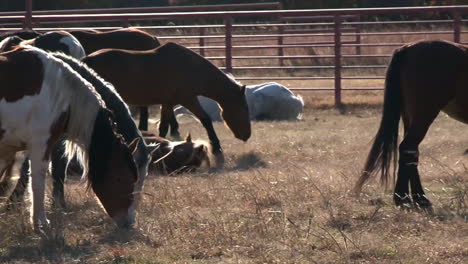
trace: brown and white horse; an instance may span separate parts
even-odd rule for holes
[[[203,141],[198,140],[192,141],[190,134],[182,141],[171,141],[148,133],[144,133],[144,137],[147,144],[151,146],[157,144],[158,148],[153,152],[152,157],[153,162],[150,169],[160,174],[171,174],[187,172],[193,172],[204,164],[210,169],[211,164],[210,159],[211,158],[209,145]]]
[[[161,115],[161,121],[159,127],[159,136],[164,137],[168,133],[169,124],[175,121],[173,107],[179,104],[190,110],[201,122],[207,131],[211,146],[219,165],[224,161],[221,146],[212,124],[211,120],[198,101],[197,96],[202,95],[217,101],[222,109],[222,116],[226,124],[237,138],[247,142],[251,134],[251,127],[248,107],[245,95],[245,88],[206,59],[189,49],[174,43],[168,43],[158,48],[146,51],[138,51],[107,49],[93,53],[84,58],[83,61],[105,79],[113,84],[118,92],[129,105],[146,106],[157,104],[162,104]],[[178,136],[178,131],[170,131],[174,136]]]
[[[115,90],[112,85],[101,78],[91,69],[81,62],[73,58],[62,53],[51,53],[54,57],[63,61],[79,74],[83,78],[92,84],[105,103],[108,109],[112,111],[118,132],[122,135],[126,142],[129,143],[136,139],[139,139],[136,150],[132,153],[138,170],[138,183],[135,190],[136,195],[142,189],[144,180],[148,173],[148,168],[150,164],[152,152],[156,149],[158,145],[147,146],[141,133],[138,129],[129,111],[128,107]],[[52,161],[53,195],[53,206],[66,207],[64,196],[64,184],[67,164],[63,156],[63,148],[60,146],[52,152]],[[21,176],[14,191],[10,196],[9,205],[14,206],[17,202],[21,202],[29,178],[28,171],[28,163],[23,163],[24,168],[21,171]]]
[[[69,33],[64,31],[52,31],[36,37],[32,39],[28,40],[24,40],[20,37],[15,35],[6,38],[0,42],[0,52],[11,50],[18,45],[31,45],[42,49],[48,51],[59,51],[69,55],[75,58],[80,59],[86,55],[83,47],[79,41],[75,37]]]
[[[2,87],[0,95],[0,176],[14,162],[15,152],[26,150],[31,160],[32,180],[32,222],[35,230],[49,224],[45,212],[45,175],[48,168],[51,152],[55,144],[62,138],[68,139],[65,154],[69,159],[76,154],[84,168],[84,175],[88,175],[89,183],[107,212],[120,227],[127,227],[133,225],[135,216],[134,185],[137,180],[137,170],[131,154],[131,150],[120,135],[116,133],[111,113],[91,84],[82,78],[66,64],[47,53],[30,45],[0,54],[0,83]]]

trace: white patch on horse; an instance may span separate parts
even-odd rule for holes
[[[61,37],[60,43],[66,44],[69,49],[70,54],[69,55],[75,58],[80,59],[86,56],[84,49],[79,41],[73,36],[66,36],[62,38]]]

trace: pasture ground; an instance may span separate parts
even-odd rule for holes
[[[468,259],[468,213],[467,209],[468,193],[467,169],[468,157],[464,154],[468,146],[468,127],[441,114],[431,128],[421,147],[420,169],[424,186],[434,205],[434,215],[397,210],[392,204],[390,192],[383,190],[375,180],[366,186],[360,198],[353,197],[349,192],[358,176],[380,119],[382,93],[350,93],[342,95],[347,105],[341,112],[332,107],[332,93],[310,93],[305,96],[307,105],[302,122],[253,122],[253,135],[247,143],[236,140],[222,124],[214,125],[223,145],[226,158],[225,168],[215,174],[204,169],[196,173],[173,176],[150,176],[146,182],[136,230],[129,232],[117,230],[82,182],[74,178],[69,179],[66,186],[69,208],[67,212],[47,211],[54,227],[47,236],[36,236],[29,227],[28,215],[24,210],[6,213],[2,207],[0,211],[0,263],[277,263],[466,263]],[[182,133],[192,132],[192,138],[206,138],[205,130],[195,121],[187,116],[180,119]]]

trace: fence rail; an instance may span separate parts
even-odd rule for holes
[[[37,30],[71,29],[90,27],[105,30],[130,26],[136,26],[157,35],[161,40],[178,42],[198,52],[227,72],[234,72],[239,80],[251,82],[255,81],[276,80],[286,82],[293,90],[313,91],[334,90],[336,106],[342,104],[342,92],[350,90],[370,91],[382,89],[383,73],[392,50],[406,42],[422,39],[439,38],[465,44],[468,36],[467,24],[468,6],[343,9],[311,10],[281,10],[281,5],[276,3],[187,7],[141,8],[82,10],[33,11],[27,0],[26,12],[16,12],[0,13],[0,30],[12,30],[22,28],[33,28]],[[71,25],[64,29],[63,25]]]

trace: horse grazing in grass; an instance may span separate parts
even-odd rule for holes
[[[105,103],[108,109],[112,111],[118,132],[120,133],[128,144],[138,139],[135,150],[132,154],[138,169],[138,183],[136,189],[139,190],[143,187],[143,182],[148,173],[148,167],[151,161],[151,154],[158,145],[147,146],[141,133],[138,129],[131,116],[127,106],[117,93],[111,84],[106,82],[101,78],[91,69],[84,64],[62,53],[52,53],[53,56],[67,64],[83,78],[87,81],[92,84]],[[53,199],[55,205],[65,207],[64,190],[64,182],[66,174],[67,162],[64,156],[63,144],[59,144],[52,154]],[[23,166],[27,166],[21,170],[21,176],[14,191],[10,197],[10,203],[14,205],[14,202],[21,201],[29,178],[28,171],[29,162],[25,162]]]
[[[204,141],[192,141],[190,134],[186,137],[184,141],[171,141],[154,135],[146,134],[145,137],[145,142],[151,145],[156,144],[160,147],[153,153],[152,158],[153,162],[151,168],[152,169],[161,174],[170,174],[188,172],[192,172],[201,166],[205,163],[209,168],[211,164],[210,159],[210,152],[209,147]]]
[[[0,42],[0,51],[6,51],[14,49],[18,45],[31,45],[42,49],[48,51],[59,51],[69,55],[75,58],[80,59],[85,56],[85,52],[81,44],[77,39],[67,32],[63,31],[53,31],[44,34],[32,39],[28,40],[24,40],[18,36],[11,36],[6,38]]]
[[[0,175],[4,175],[5,169],[12,165],[16,152],[26,150],[31,160],[32,180],[32,223],[36,230],[48,225],[45,210],[44,198],[45,194],[45,175],[49,165],[50,156],[56,143],[62,138],[67,139],[65,154],[69,160],[76,154],[84,169],[84,175],[88,176],[89,184],[97,196],[106,211],[120,227],[130,227],[134,222],[135,213],[134,196],[134,186],[137,180],[137,170],[131,154],[133,150],[124,141],[121,135],[117,133],[111,113],[91,84],[82,78],[66,64],[40,49],[27,46],[0,54],[0,78],[3,88],[0,93]]]
[[[68,32],[78,39],[85,49],[86,54],[90,54],[98,50],[108,48],[132,50],[149,50],[160,46],[159,40],[154,36],[144,31],[134,28],[126,28],[103,32],[91,30],[73,30]]]
[[[393,198],[397,206],[409,207],[413,204],[421,208],[431,208],[431,203],[425,195],[420,179],[418,168],[419,152],[418,147],[424,138],[431,124],[440,112],[443,111],[453,118],[468,124],[468,46],[444,41],[422,41],[403,46],[394,52],[386,74],[383,114],[379,128],[369,154],[361,176],[356,185],[356,191],[359,191],[366,181],[380,170],[382,182],[387,184],[392,163],[394,168],[393,177],[396,170],[399,122],[402,117],[404,128],[404,137],[399,146],[399,155],[397,179]]]
[[[271,82],[255,85],[246,85],[246,98],[248,105],[251,120],[301,120],[304,105],[304,101],[300,95],[294,95],[287,87],[275,82]],[[208,98],[199,95],[198,100],[203,108],[213,121],[222,121],[220,108],[216,102]],[[180,106],[174,110],[176,114],[186,114],[191,112]]]
[[[207,60],[189,49],[174,43],[168,43],[156,49],[145,51],[135,51],[108,49],[99,51],[85,57],[83,61],[105,79],[113,83],[116,89],[128,104],[139,106],[147,106],[155,104],[161,104],[161,118],[159,126],[159,136],[164,137],[168,133],[169,123],[176,123],[171,132],[172,136],[179,137],[178,128],[173,109],[175,105],[179,104],[190,110],[201,122],[207,131],[211,146],[219,165],[224,161],[219,140],[213,128],[212,121],[203,109],[197,99],[198,95],[206,96],[218,102],[223,110],[222,116],[228,126],[237,138],[244,141],[248,140],[251,134],[251,130],[248,107],[245,96],[245,88],[228,76]]]

